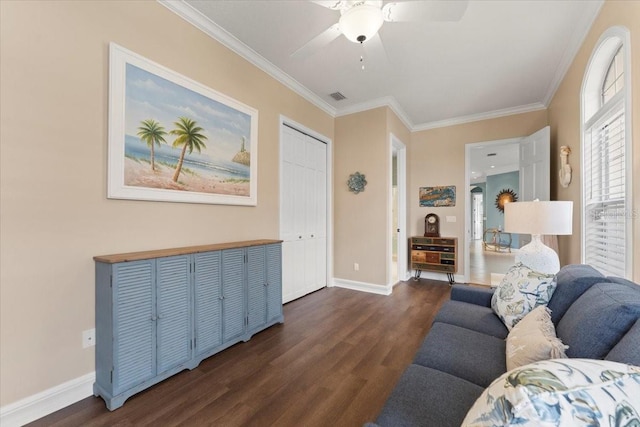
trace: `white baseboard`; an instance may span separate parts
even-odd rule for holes
[[[423,270],[421,273],[421,278],[448,282],[448,278],[446,273],[441,273],[425,271]],[[454,274],[454,279],[456,283],[461,284],[465,283],[463,275]]]
[[[93,384],[95,381],[95,371],[36,394],[0,408],[0,425],[3,427],[18,427],[36,420],[90,396],[93,395]]]
[[[349,289],[365,292],[383,295],[390,295],[392,292],[392,286],[370,284],[370,283],[361,282],[343,279],[335,278],[333,280],[333,286]]]

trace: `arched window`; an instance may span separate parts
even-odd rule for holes
[[[629,32],[626,28],[614,27],[605,32],[592,54],[583,83],[581,95],[582,131],[582,225],[582,262],[593,266],[605,274],[630,278],[632,254],[631,227],[631,173],[631,98],[630,41]]]

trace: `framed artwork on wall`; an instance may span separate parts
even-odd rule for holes
[[[422,207],[440,207],[455,206],[456,200],[456,186],[437,186],[435,187],[420,187],[419,192],[419,205]]]
[[[111,42],[110,48],[109,94],[108,198],[159,201],[256,206],[257,202],[257,177],[258,111],[250,107]]]

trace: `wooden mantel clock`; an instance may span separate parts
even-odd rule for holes
[[[425,216],[425,230],[424,237],[440,237],[439,224],[439,218],[436,214],[430,213]]]

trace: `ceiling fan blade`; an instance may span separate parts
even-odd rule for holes
[[[291,54],[292,57],[303,59],[315,54],[318,50],[327,45],[342,34],[338,28],[338,24],[336,23],[315,37]]]
[[[346,9],[347,7],[347,1],[345,0],[310,0],[311,2],[332,10],[337,10]]]
[[[370,68],[378,69],[383,68],[388,64],[388,58],[380,36],[377,32],[373,37],[366,41],[363,45],[365,53],[365,58],[364,65],[365,69]]]
[[[468,0],[459,0],[455,1],[447,0],[430,0],[426,1],[393,2],[385,4],[382,9],[384,20],[388,22],[417,22],[440,21],[459,21],[466,11],[468,4]]]

